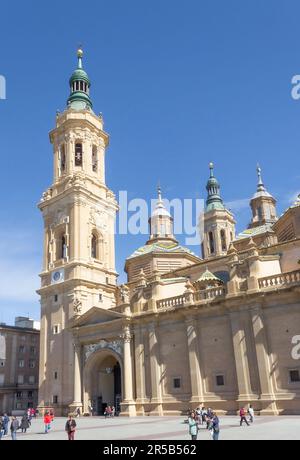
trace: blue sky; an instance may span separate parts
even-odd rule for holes
[[[278,200],[279,214],[287,207],[300,189],[299,151],[300,147],[300,102],[291,98],[291,77],[300,73],[299,34],[300,3],[295,1],[188,0],[184,2],[173,0],[138,0],[50,1],[2,2],[0,12],[1,22],[0,35],[1,51],[0,74],[5,76],[7,84],[7,101],[0,100],[1,171],[0,282],[0,321],[12,322],[15,315],[28,314],[39,318],[39,303],[35,290],[39,285],[38,273],[41,265],[42,233],[42,219],[36,204],[52,180],[52,152],[47,133],[54,127],[56,109],[63,110],[68,96],[68,79],[76,64],[75,50],[81,42],[85,51],[85,67],[92,81],[91,93],[96,113],[102,112],[111,141],[106,157],[107,183],[113,191],[128,190],[128,197],[154,198],[156,185],[159,180],[167,198],[204,198],[209,162],[214,161],[216,174],[221,184],[223,198],[229,202],[241,200],[236,213],[239,231],[247,226],[251,214],[247,202],[256,189],[256,162],[261,163],[265,184]],[[117,236],[116,253],[117,267],[122,282],[125,278],[122,273],[125,257],[145,242],[145,235]],[[200,249],[194,245],[193,251],[200,254]]]

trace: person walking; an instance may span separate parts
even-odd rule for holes
[[[188,419],[189,429],[189,433],[191,437],[191,440],[197,440],[198,429],[198,425],[196,420],[196,416],[194,411],[192,411]]]
[[[66,423],[65,428],[66,433],[67,431],[68,436],[68,440],[74,440],[75,433],[76,429],[76,422],[72,415],[69,415],[69,418]]]
[[[214,440],[218,440],[219,438],[220,426],[219,419],[216,412],[213,412],[212,417],[212,422],[211,420],[212,426],[212,439]]]
[[[249,427],[249,424],[246,418],[246,413],[244,408],[243,406],[240,410],[239,414],[240,416],[240,425],[241,427],[244,421]]]
[[[77,418],[80,417],[81,411],[80,413],[80,408],[78,407],[76,411],[76,416]]]
[[[252,424],[254,421],[254,410],[251,404],[248,409],[249,419],[249,420]]]
[[[4,417],[0,416],[0,441],[2,438],[4,426],[3,423],[3,418]]]
[[[18,430],[20,425],[18,419],[14,416],[13,415],[11,422],[10,428],[12,440],[16,440],[17,438],[17,430]]]
[[[6,413],[4,413],[3,420],[3,436],[8,436],[8,428],[10,420],[10,419]]]
[[[50,412],[45,412],[44,419],[44,423],[45,433],[47,434],[51,427],[51,417],[49,413]]]
[[[21,420],[21,424],[20,426],[22,433],[26,433],[26,432],[30,425],[30,422],[29,422],[27,414],[24,414]]]

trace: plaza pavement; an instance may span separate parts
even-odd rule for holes
[[[179,417],[175,416],[171,417],[138,417],[132,418],[122,417],[118,417],[107,419],[96,417],[81,417],[76,419],[77,427],[75,439],[80,440],[156,440],[160,441],[169,440],[189,440],[188,427],[184,422],[185,417]],[[239,417],[229,416],[220,417],[220,440],[276,440],[280,439],[285,440],[300,440],[300,416],[280,416],[276,417],[268,416],[257,416],[253,425],[239,427]],[[45,435],[43,431],[43,420],[40,418],[32,421],[32,425],[26,434],[18,433],[17,440],[66,440],[67,436],[64,430],[66,418],[59,418],[54,419],[51,431]],[[211,440],[211,434],[202,426],[197,437],[199,441],[207,440]],[[10,436],[1,440],[11,440]]]

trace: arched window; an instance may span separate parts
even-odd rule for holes
[[[214,254],[215,250],[214,238],[213,233],[214,232],[209,232],[209,244],[210,254]]]
[[[58,260],[66,258],[67,254],[67,250],[66,237],[64,234],[61,234],[57,240],[56,259]]]
[[[221,245],[222,251],[226,251],[227,249],[226,239],[225,230],[223,229],[221,229],[220,234],[221,241]]]
[[[60,167],[61,173],[64,173],[66,164],[65,147],[64,143],[60,148]]]
[[[95,259],[99,258],[98,257],[97,248],[97,237],[93,232],[91,239],[91,257]]]
[[[82,153],[83,155],[82,148],[82,143],[78,142],[75,145],[75,166],[82,166]]]
[[[92,170],[93,172],[97,172],[97,162],[98,164],[97,157],[97,147],[94,145],[92,149]]]

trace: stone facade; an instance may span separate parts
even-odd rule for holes
[[[10,413],[15,412],[22,413],[29,407],[36,407],[38,402],[38,384],[39,362],[39,341],[40,331],[36,329],[31,328],[0,325],[0,413]]]
[[[64,414],[79,407],[85,413],[102,413],[106,404],[114,405],[125,415],[153,415],[180,414],[189,407],[201,404],[212,407],[223,413],[236,413],[241,405],[251,404],[262,414],[300,414],[300,202],[280,218],[276,218],[275,200],[266,190],[258,167],[259,182],[256,193],[250,202],[253,216],[248,229],[236,236],[234,217],[224,206],[212,164],[207,188],[208,196],[204,219],[204,235],[203,260],[177,244],[173,234],[173,219],[164,207],[160,191],[156,208],[150,219],[150,236],[144,247],[139,249],[126,260],[128,283],[117,287],[114,257],[114,220],[118,207],[113,194],[105,185],[104,158],[109,136],[103,131],[103,120],[92,112],[90,99],[84,82],[89,82],[87,75],[80,81],[82,73],[75,71],[71,79],[72,85],[68,108],[57,116],[56,127],[49,135],[54,149],[54,184],[44,193],[39,206],[43,214],[45,226],[44,262],[40,288],[42,321],[41,332],[41,358],[39,392],[39,404],[41,409],[50,404],[60,413]],[[280,235],[287,235],[292,221],[293,237],[282,239]]]

